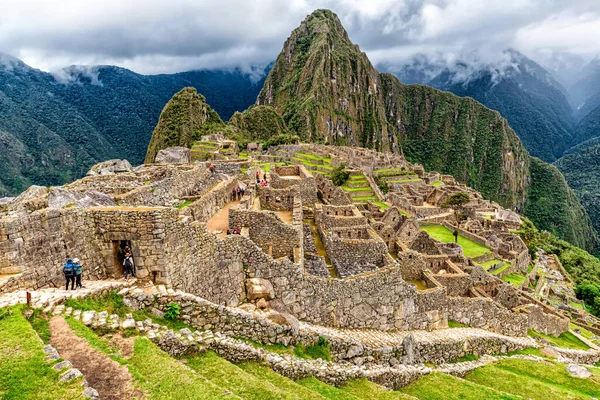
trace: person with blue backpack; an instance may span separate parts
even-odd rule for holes
[[[71,290],[75,290],[75,264],[74,266],[73,262],[74,261],[69,258],[63,268],[63,273],[66,279],[66,289],[67,291],[69,287],[69,283],[71,283]]]
[[[74,268],[75,274],[75,279],[76,287],[77,289],[81,288],[85,288],[82,285],[81,281],[82,275],[82,267],[80,263],[78,258],[74,258],[73,261]]]

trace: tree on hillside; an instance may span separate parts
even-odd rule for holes
[[[456,220],[458,223],[462,208],[470,199],[469,195],[464,192],[458,192],[449,196],[441,205],[442,208],[449,208],[453,209]]]

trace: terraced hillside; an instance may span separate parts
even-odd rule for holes
[[[216,350],[185,352],[193,347],[176,345],[192,333],[182,321],[156,317],[145,311],[134,311],[125,306],[121,296],[114,292],[106,297],[68,299],[64,306],[30,311],[23,305],[0,309],[0,349],[2,353],[0,392],[4,398],[35,399],[84,398],[84,388],[88,396],[96,389],[101,399],[118,388],[128,392],[126,398],[163,399],[229,399],[419,399],[423,400],[452,399],[514,399],[525,398],[545,400],[563,399],[576,400],[590,399],[600,393],[600,368],[588,367],[590,378],[577,378],[566,372],[566,365],[557,362],[538,349],[530,348],[510,353],[503,357],[468,355],[450,364],[422,368],[432,371],[394,392],[366,379],[351,379],[337,386],[325,383],[310,375],[296,380],[283,376],[291,372],[281,368],[278,373],[262,362],[238,359],[231,353],[224,353],[218,345]],[[322,348],[293,350],[293,346],[268,345],[247,341],[246,346],[250,345],[274,355],[283,355],[289,361],[329,356]],[[554,338],[552,343],[582,348],[575,338],[566,339]],[[120,324],[113,325],[113,316],[102,322],[102,309],[122,320]],[[83,373],[65,383],[59,381],[68,374],[73,375],[71,367]],[[162,325],[163,339],[153,339],[153,329]],[[132,316],[139,321],[128,328],[122,323]],[[91,386],[87,389],[81,385],[84,377]],[[183,329],[180,333],[169,333],[168,329]],[[69,346],[76,346],[77,353],[69,352]],[[464,372],[455,377],[457,369]],[[68,361],[59,357],[67,354]],[[50,342],[54,347],[44,346]],[[546,336],[531,332],[535,336]]]

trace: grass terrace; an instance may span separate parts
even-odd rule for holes
[[[481,256],[490,253],[490,249],[460,235],[458,235],[458,244],[462,246],[464,255],[472,258]],[[421,227],[421,230],[425,231],[434,239],[446,243],[454,242],[455,240],[451,230],[442,225],[427,225]]]
[[[496,264],[504,262],[503,260],[495,258],[492,259],[484,262],[478,263],[478,265],[482,266],[486,271],[488,270]]]
[[[0,398],[25,400],[36,399],[75,399],[82,398],[83,387],[81,386],[82,380],[78,379],[69,383],[59,383],[59,376],[61,371],[57,371],[52,368],[53,363],[45,360],[46,355],[43,350],[44,344],[39,339],[34,329],[22,314],[23,306],[0,309]]]
[[[581,350],[588,350],[589,346],[584,343],[574,335],[570,332],[563,332],[560,336],[556,337],[552,335],[548,335],[529,329],[527,334],[531,337],[545,339],[552,345],[559,347]]]
[[[525,282],[526,278],[525,276],[516,273],[512,273],[501,278],[504,281],[511,284],[516,287],[520,287],[523,282]]]
[[[537,400],[580,400],[589,399],[596,396],[600,393],[600,377],[597,373],[586,379],[579,378],[571,376],[566,370],[566,365],[552,362],[538,362],[520,359],[508,359],[476,369],[465,376],[466,380],[475,384],[482,385],[511,395],[502,398],[521,398]]]

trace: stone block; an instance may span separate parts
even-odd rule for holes
[[[272,284],[268,280],[261,278],[251,278],[246,281],[246,287],[248,300],[255,300],[261,298],[266,300],[270,300],[275,297],[274,290]]]

